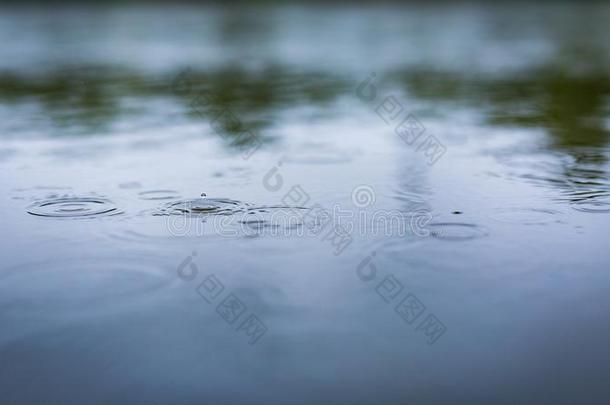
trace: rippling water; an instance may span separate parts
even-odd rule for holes
[[[608,349],[610,189],[610,8],[602,3],[548,4],[533,6],[296,6],[222,7],[218,6],[2,8],[0,21],[0,159],[4,216],[0,278],[0,403],[314,403],[411,403],[468,402],[602,403],[610,362]]]

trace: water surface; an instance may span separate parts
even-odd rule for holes
[[[610,8],[602,3],[501,6],[261,6],[257,8],[221,6],[2,8],[0,21],[0,164],[3,194],[0,207],[4,214],[0,281],[0,395],[3,403],[305,403],[574,402],[601,403],[610,369],[608,352],[610,188]],[[217,305],[232,293],[246,308],[237,320],[226,320]],[[352,240],[345,247],[322,226],[326,211]],[[241,325],[253,313],[267,329],[255,343]],[[421,139],[436,139],[445,149],[439,157],[421,144]],[[432,314],[444,329],[433,334],[425,322]],[[406,303],[417,303],[418,311],[406,312]],[[397,127],[411,114],[410,126]]]

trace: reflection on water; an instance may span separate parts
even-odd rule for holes
[[[495,77],[487,77],[451,71],[442,71],[426,68],[407,69],[397,74],[397,78],[406,86],[406,91],[415,97],[451,105],[470,106],[481,113],[488,125],[512,128],[541,128],[549,136],[543,147],[573,156],[573,161],[561,169],[561,173],[552,174],[547,184],[564,188],[569,200],[576,202],[586,199],[606,198],[610,185],[607,172],[604,168],[608,160],[605,150],[610,140],[610,130],[608,126],[610,87],[610,76],[604,66],[593,66],[585,71],[570,72],[565,65],[551,63]],[[533,178],[544,176],[537,166]]]
[[[610,7],[600,3],[536,5],[282,6],[115,6],[2,9],[0,21],[0,165],[4,193],[0,206],[4,215],[0,273],[0,403],[118,403],[426,403],[453,402],[578,403],[606,392],[609,359],[607,314],[610,309],[607,241],[610,217]],[[379,102],[390,95],[447,149],[433,166],[380,118]],[[240,313],[257,315],[267,330],[253,347],[244,338]],[[239,311],[232,318],[199,293],[219,286]],[[375,76],[376,102],[364,102],[356,95],[358,83]],[[337,223],[302,217],[301,212],[324,207]],[[332,231],[337,224],[351,224],[350,243],[341,245]],[[187,257],[197,270],[189,285],[179,280]],[[221,113],[230,112],[240,125],[216,123]],[[254,139],[261,142],[246,156],[234,154]],[[256,138],[242,138],[244,129],[256,133]]]
[[[62,66],[49,71],[24,75],[17,72],[5,72],[0,75],[0,101],[11,105],[29,103],[39,109],[42,116],[50,119],[51,127],[44,128],[52,134],[71,134],[80,135],[112,133],[113,123],[141,119],[152,113],[167,115],[167,111],[151,111],[147,104],[156,98],[171,103],[175,98],[182,106],[182,113],[195,120],[213,120],[224,111],[228,110],[237,116],[249,130],[260,130],[270,123],[281,110],[293,108],[300,105],[323,105],[330,102],[347,89],[347,83],[338,76],[322,72],[299,72],[277,66],[270,66],[260,71],[247,71],[238,67],[229,66],[213,71],[197,71],[181,68],[169,74],[155,76],[115,66]],[[196,109],[198,99],[202,94],[206,95],[207,109]],[[238,129],[227,126],[222,128],[223,134],[238,135]]]
[[[400,73],[400,79],[405,85],[408,92],[418,97],[462,105],[472,105],[484,111],[488,124],[523,127],[540,127],[546,129],[551,139],[550,147],[566,149],[582,146],[606,146],[609,136],[607,120],[608,110],[608,96],[610,92],[610,74],[602,67],[592,72],[568,72],[561,66],[550,64],[546,66],[537,66],[510,74],[504,74],[499,77],[474,76],[453,71],[442,72],[427,68],[408,69]]]

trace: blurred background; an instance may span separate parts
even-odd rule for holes
[[[610,225],[610,4],[601,1],[487,2],[133,2],[0,4],[0,209],[5,213],[0,248],[0,402],[9,404],[58,403],[311,403],[315,401],[355,403],[608,403],[610,286],[608,241]],[[348,236],[312,232],[303,215],[319,205]],[[198,286],[212,274],[225,286],[217,301],[207,300]],[[231,292],[244,309],[234,321],[227,320],[220,301]],[[252,334],[244,320],[253,313],[264,328]],[[363,278],[362,268],[375,273],[372,279]]]

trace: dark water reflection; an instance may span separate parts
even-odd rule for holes
[[[567,200],[579,203],[585,200],[603,198],[606,202],[610,188],[609,174],[605,168],[608,157],[606,151],[610,137],[608,124],[610,88],[610,77],[604,66],[589,66],[583,71],[570,71],[570,64],[552,63],[496,77],[477,76],[450,71],[439,71],[429,67],[407,69],[396,74],[397,79],[404,84],[406,92],[418,98],[460,107],[470,106],[481,113],[487,125],[511,128],[530,128],[543,129],[548,138],[543,147],[545,151],[555,151],[568,154],[574,159],[561,168],[560,173],[547,173],[546,185],[561,187],[567,194]],[[537,171],[531,178],[536,179],[546,175]]]
[[[484,111],[488,124],[523,127],[538,127],[546,129],[551,141],[550,147],[571,150],[579,146],[589,146],[598,147],[607,145],[609,132],[607,126],[608,107],[607,102],[610,91],[610,77],[604,65],[592,71],[580,72],[571,72],[564,66],[557,64],[550,64],[496,77],[475,77],[451,71],[442,72],[428,66],[418,69],[408,69],[398,74],[398,78],[404,83],[407,92],[421,98],[462,105],[471,105]]]
[[[4,239],[0,243],[0,403],[335,403],[604,403],[609,365],[607,313],[610,309],[608,230],[610,226],[610,7],[600,3],[536,5],[240,6],[64,6],[53,9],[3,7],[0,23],[0,159]],[[433,165],[419,147],[407,143],[379,113],[379,103],[390,95],[397,99],[404,115],[412,114],[447,150]],[[201,285],[224,285],[219,301],[232,294],[269,328],[262,339],[250,346],[240,320],[229,323]],[[351,230],[352,243],[337,254],[335,240],[313,232],[322,217],[293,222],[296,212],[322,205]],[[420,321],[434,315],[447,331],[431,345]],[[374,71],[377,100],[367,103],[355,90]],[[408,298],[426,308],[416,321],[399,304]],[[229,111],[240,125],[215,125],[218,115]],[[239,154],[247,144],[261,143],[249,156]],[[256,138],[242,138],[244,129],[256,133]]]
[[[278,66],[270,66],[258,71],[248,71],[239,67],[229,66],[212,71],[198,71],[185,67],[163,75],[152,75],[114,66],[85,66],[62,66],[36,74],[22,75],[16,72],[6,72],[0,75],[0,100],[6,104],[33,103],[41,109],[40,114],[51,119],[50,135],[71,135],[81,136],[93,133],[106,134],[113,132],[113,124],[121,120],[129,121],[144,117],[152,113],[146,104],[156,98],[170,103],[175,99],[183,108],[183,113],[193,119],[208,121],[212,120],[223,111],[227,110],[240,117],[247,129],[261,131],[283,110],[305,105],[314,105],[322,107],[350,89],[347,81],[338,76],[322,72],[301,72]],[[209,95],[209,108],[198,109],[196,103],[199,94]],[[235,135],[239,132],[226,127],[222,135]],[[168,112],[155,111],[164,115]]]

